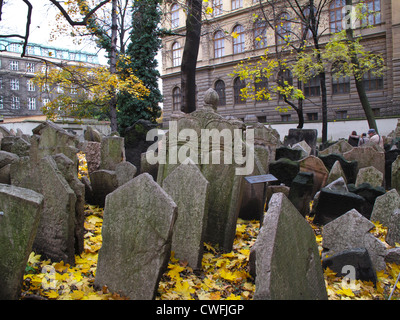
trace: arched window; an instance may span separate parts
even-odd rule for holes
[[[264,48],[267,46],[267,42],[266,31],[267,30],[266,26],[266,22],[262,20],[257,20],[254,24],[254,45],[255,49],[259,49]]]
[[[292,86],[293,86],[293,77],[291,71],[288,69],[283,70],[279,71],[278,75],[278,79],[277,81],[278,85],[283,86],[281,87],[286,87],[287,85]],[[284,98],[283,95],[280,94],[278,95],[279,99],[283,99]]]
[[[246,101],[240,96],[241,92],[241,89],[245,88],[246,85],[244,80],[242,80],[238,77],[234,79],[234,103],[237,104],[242,104]]]
[[[172,4],[171,9],[171,29],[179,27],[179,5],[175,3],[176,4]]]
[[[237,25],[233,30],[233,34],[235,35],[233,38],[233,53],[235,54],[239,53],[244,52],[245,48],[245,39],[244,30],[243,26],[239,25]]]
[[[215,91],[218,93],[219,99],[218,105],[221,106],[225,106],[226,104],[225,84],[223,80],[217,80],[215,83]]]
[[[262,76],[255,79],[255,85],[254,83],[255,88],[256,100],[259,101],[263,101],[267,100],[266,96],[264,95],[268,93],[268,78]]]
[[[287,13],[282,13],[278,19],[277,24],[278,44],[281,44],[286,43],[290,41],[291,31],[291,26],[290,15]]]
[[[180,110],[181,106],[181,91],[179,87],[175,87],[173,90],[172,94],[173,102],[172,104],[173,110],[174,111]]]
[[[342,29],[342,22],[344,18],[344,16],[342,12],[342,8],[346,5],[345,0],[333,0],[330,5],[329,10],[329,11],[330,33],[335,33],[341,31]]]
[[[175,42],[172,47],[172,57],[173,67],[180,66],[181,64],[181,46],[179,42]]]
[[[214,35],[214,57],[217,58],[224,56],[224,33],[221,31],[217,31]]]
[[[331,69],[332,77],[332,93],[335,94],[342,94],[349,93],[350,91],[350,78],[349,76],[345,76],[340,74],[341,66],[341,62],[337,62],[332,65],[332,71]]]

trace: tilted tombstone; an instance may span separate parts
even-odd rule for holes
[[[342,139],[341,139],[335,143],[327,148],[323,150],[319,151],[318,156],[323,155],[336,154],[343,155],[344,153],[349,151],[352,150],[353,146],[350,145],[346,140]]]
[[[125,157],[124,138],[116,136],[107,136],[102,139],[101,143],[100,156],[100,169],[107,170],[115,170],[116,165],[124,161],[125,161]]]
[[[291,128],[290,130],[289,128],[288,136],[285,136],[284,143],[285,146],[289,146],[288,145],[292,146],[297,143],[304,140],[310,147],[311,149],[310,155],[316,155],[316,149],[317,137],[318,133],[316,129],[305,129]]]
[[[21,293],[22,281],[29,255],[32,251],[32,247],[36,234],[43,206],[43,196],[32,190],[9,185],[0,184],[0,285],[0,300],[9,300],[18,299]]]
[[[204,177],[197,166],[191,160],[190,163],[180,165],[164,179],[162,187],[172,198],[178,207],[178,216],[174,228],[172,239],[172,249],[175,253],[175,257],[182,261],[187,261],[189,266],[196,270],[201,269],[205,232],[207,224],[208,187],[209,183]]]
[[[370,220],[381,223],[383,226],[388,227],[390,224],[392,217],[392,215],[395,209],[400,208],[400,196],[396,189],[391,189],[384,194],[376,198],[373,209],[371,215]]]
[[[160,279],[167,266],[170,257],[173,228],[177,217],[177,207],[172,199],[152,178],[149,174],[143,173],[125,184],[107,196],[106,200],[102,230],[103,243],[99,253],[95,282],[95,286],[101,288],[106,285],[110,291],[119,293],[131,299],[146,300],[154,299]]]
[[[372,147],[354,147],[353,149],[343,154],[343,157],[347,160],[356,160],[358,163],[358,169],[367,167],[372,166],[379,170],[384,176],[385,172],[385,153],[378,151]]]
[[[385,269],[386,265],[384,259],[386,248],[385,244],[375,237],[373,234],[369,233],[375,226],[371,221],[364,217],[355,209],[351,209],[346,213],[330,222],[324,226],[322,236],[323,240],[322,245],[326,251],[324,251],[323,258],[327,255],[331,256],[344,250],[356,248],[366,248],[370,256],[375,269],[379,271]]]
[[[256,276],[255,280],[256,288],[253,299],[309,299],[313,300],[320,299],[328,299],[318,249],[313,230],[283,193],[274,193],[271,198],[268,211],[264,217],[263,226],[252,249],[251,257]],[[296,239],[295,245],[292,240]]]
[[[363,183],[368,183],[372,186],[375,187],[382,186],[384,178],[383,173],[371,165],[370,167],[365,167],[360,169],[357,175],[355,186],[357,187]]]
[[[322,160],[317,157],[311,155],[299,161],[300,172],[311,172],[313,173],[314,185],[313,189],[312,196],[314,196],[316,192],[326,185],[327,177],[328,179],[329,172],[322,161]]]

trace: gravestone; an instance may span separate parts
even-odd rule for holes
[[[55,262],[63,261],[71,265],[75,265],[75,207],[77,197],[59,170],[55,161],[52,156],[45,156],[38,167],[42,186],[40,191],[44,197],[44,202],[43,213],[38,228],[36,237],[33,246],[34,251],[42,256]]]
[[[336,154],[329,154],[327,155],[319,155],[319,158],[322,160],[328,171],[330,171],[336,161],[340,161],[339,162],[345,175],[347,183],[355,183],[357,174],[358,172],[358,165],[357,161],[353,160],[351,161],[347,161],[342,155]]]
[[[170,256],[172,235],[177,213],[177,207],[172,199],[152,178],[149,174],[143,173],[125,184],[107,196],[105,207],[102,231],[103,243],[99,253],[95,282],[95,286],[101,288],[106,285],[110,291],[118,293],[131,299],[145,300],[154,299],[160,279],[167,266]]]
[[[389,150],[385,152],[385,179],[386,187],[387,189],[391,189],[392,166],[393,163],[400,154],[400,150],[399,149],[395,149],[393,150]]]
[[[330,170],[328,175],[327,182],[325,183],[329,184],[339,178],[343,178],[345,182],[347,181],[346,178],[346,176],[338,160],[336,160],[334,164]]]
[[[107,170],[115,170],[116,166],[121,162],[125,161],[125,157],[124,138],[116,136],[107,136],[102,139],[101,143],[100,152],[100,169]]]
[[[343,277],[347,275],[348,270],[345,266],[352,266],[355,270],[354,279],[350,280],[372,281],[376,286],[377,279],[376,272],[368,252],[365,248],[352,248],[337,253],[323,259],[322,261],[322,265],[324,269],[328,268],[333,271],[337,273],[336,277]],[[342,270],[346,270],[346,272],[342,274]]]
[[[358,169],[372,166],[379,170],[383,174],[385,174],[385,153],[378,151],[372,147],[354,147],[353,149],[343,154],[343,157],[347,160],[356,160],[358,164]]]
[[[329,172],[322,161],[322,160],[317,157],[311,155],[299,161],[299,168],[300,172],[312,172],[313,174],[314,184],[312,193],[312,197],[314,196],[316,192],[326,185],[326,183],[328,176]]]
[[[357,176],[355,185],[357,187],[363,183],[368,183],[372,186],[375,187],[382,186],[383,182],[383,173],[371,165],[370,167],[361,168],[358,173]]]
[[[385,240],[389,245],[394,246],[397,244],[395,243],[400,243],[400,209],[396,208],[392,213],[388,228],[387,234]]]
[[[0,184],[0,300],[11,300],[18,299],[21,293],[22,281],[29,255],[32,251],[32,247],[36,234],[43,206],[43,196],[31,190],[9,185]]]
[[[348,249],[359,248],[365,248],[368,252],[375,269],[378,271],[385,269],[386,267],[384,260],[386,248],[385,244],[368,232],[375,227],[371,221],[364,217],[356,210],[353,209],[334,220],[324,226],[322,234],[322,247],[328,251],[324,251],[323,258],[327,255],[331,256],[332,255]]]
[[[255,277],[256,289],[254,295],[254,300],[265,299],[310,299],[314,300],[327,299],[327,294],[318,249],[313,230],[283,193],[274,193],[271,198],[268,211],[264,217],[263,226],[252,249],[251,259],[256,259],[250,263],[255,267]]]
[[[115,172],[118,184],[118,187],[122,185],[132,179],[133,179],[136,174],[137,170],[137,169],[132,163],[125,161],[116,165]]]
[[[85,141],[83,145],[82,150],[84,152],[86,159],[88,171],[89,174],[100,169],[100,154],[101,144],[100,142],[90,141]]]
[[[300,159],[307,157],[310,155],[312,150],[310,146],[303,140],[297,143],[292,146],[292,149],[296,150],[300,150],[301,152],[301,157]]]
[[[178,207],[178,216],[174,228],[172,239],[172,249],[175,253],[175,257],[182,261],[187,261],[189,266],[196,270],[201,269],[204,241],[204,236],[207,223],[207,207],[208,203],[207,198],[208,182],[195,164],[193,162],[186,164],[182,164],[179,166],[164,179],[162,187],[174,201]]]
[[[320,156],[323,155],[335,154],[342,155],[346,152],[352,150],[353,146],[351,146],[346,140],[342,139],[341,139],[329,147],[328,147],[323,150],[319,151],[318,155]]]
[[[296,208],[303,217],[308,216],[310,209],[310,202],[312,199],[313,188],[314,186],[313,173],[309,172],[299,172],[295,178],[292,182],[290,189],[288,198]]]
[[[382,187],[373,187],[369,184],[367,183],[363,183],[357,187],[353,184],[348,184],[347,186],[349,191],[353,193],[363,197],[366,201],[366,208],[365,206],[366,217],[371,217],[371,215],[374,205],[376,198],[386,193],[385,189]]]
[[[314,203],[310,216],[314,216],[313,223],[320,225],[325,225],[331,221],[336,219],[347,212],[353,208],[362,213],[366,215],[366,200],[362,197],[353,193],[344,191],[332,190],[326,188],[322,188],[319,193],[318,199],[317,203]],[[370,217],[368,215],[367,219]]]
[[[304,129],[290,128],[287,136],[285,136],[284,143],[285,146],[292,146],[295,144],[304,140],[310,147],[311,149],[310,155],[316,155],[316,149],[317,137],[318,133],[316,129]]]
[[[395,188],[399,193],[400,191],[400,157],[399,155],[393,163],[392,162],[391,173],[391,188]]]
[[[1,139],[1,150],[16,154],[16,155],[20,157],[27,156],[29,155],[30,143],[28,142],[24,139],[20,137],[14,136],[8,136]]]
[[[395,209],[400,208],[400,198],[399,194],[395,189],[391,189],[383,195],[376,198],[370,219],[372,221],[376,221],[380,222],[383,226],[388,227],[391,221],[392,215]]]
[[[278,179],[279,183],[282,183],[289,187],[290,187],[293,180],[297,175],[300,169],[299,163],[297,161],[293,161],[286,158],[281,158],[276,161],[271,162],[269,165],[269,173],[273,175]]]
[[[293,161],[297,161],[301,159],[302,157],[302,151],[299,149],[293,149],[289,147],[285,146],[280,146],[282,147],[278,147],[276,150],[275,160],[278,160],[282,158],[286,158]]]
[[[87,198],[90,204],[97,205],[104,208],[106,196],[118,188],[118,181],[117,176],[115,171],[111,170],[98,170],[89,174],[90,178],[91,192],[91,198]]]

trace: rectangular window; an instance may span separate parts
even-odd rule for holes
[[[27,62],[26,65],[26,71],[30,73],[35,73],[35,64],[31,62]]]
[[[362,12],[364,15],[366,12],[367,16],[362,20],[362,24],[365,26],[369,25],[370,26],[376,25],[381,23],[381,0],[366,0]]]
[[[237,9],[242,8],[243,4],[243,1],[241,0],[232,0],[231,5],[232,3],[232,10],[236,10]]]
[[[287,115],[281,115],[281,121],[284,122],[290,122],[291,120],[291,115],[289,114],[285,114]]]
[[[20,101],[19,97],[13,96],[12,95],[11,104],[11,109],[20,109]]]
[[[223,1],[221,0],[214,0],[213,3],[213,12],[214,16],[217,16],[222,14],[223,12]]]
[[[347,111],[348,110],[343,110],[341,111],[337,111],[336,114],[336,119],[339,120],[343,120],[348,118]]]
[[[307,113],[307,120],[310,121],[314,121],[318,120],[318,113],[316,112],[314,113]]]
[[[304,93],[305,97],[321,96],[320,95],[320,80],[319,75],[312,77],[307,83],[304,83]]]
[[[36,99],[34,98],[30,98],[29,96],[28,101],[28,110],[36,110]]]
[[[332,77],[332,93],[335,94],[342,94],[349,93],[350,91],[350,77],[347,76],[345,77],[342,76],[338,78]]]
[[[15,60],[11,60],[10,63],[10,70],[17,71],[18,71],[19,67],[19,62]]]
[[[27,80],[27,87],[28,91],[35,91],[35,86],[32,80]]]
[[[19,90],[19,80],[17,79],[12,79],[11,78],[10,83],[11,90]]]
[[[383,88],[383,78],[375,75],[370,71],[369,71],[364,74],[363,79],[364,86],[366,91],[382,90]]]

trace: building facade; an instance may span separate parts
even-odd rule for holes
[[[276,109],[283,104],[278,94],[272,95],[270,100],[255,101],[250,99],[242,100],[239,95],[240,89],[243,85],[239,78],[230,75],[237,64],[245,59],[256,60],[268,49],[272,57],[281,43],[274,30],[257,18],[262,16],[260,1],[246,0],[212,0],[208,2],[212,8],[203,20],[201,41],[197,64],[196,80],[197,90],[197,108],[202,108],[203,93],[212,86],[220,96],[218,111],[222,116],[234,116],[243,120],[250,115],[256,116],[259,122],[269,123],[299,121],[296,112],[290,109],[285,113]],[[375,76],[370,72],[363,77],[370,103],[376,117],[393,117],[400,116],[400,0],[366,0],[368,7],[374,13],[368,14],[365,22],[374,28],[358,28],[355,32],[362,35],[362,43],[369,51],[382,54],[386,66],[383,76]],[[163,121],[167,123],[173,112],[180,109],[180,66],[185,38],[185,9],[173,1],[165,6],[166,17],[165,26],[172,28],[175,34],[163,38],[162,61],[163,101]],[[334,66],[328,66],[326,76],[328,112],[328,121],[339,119],[361,119],[365,117],[356,89],[354,77],[334,77]],[[346,0],[332,0],[322,11],[319,29],[321,33],[320,43],[326,44],[334,33],[341,29],[345,14],[342,10]],[[321,121],[322,117],[319,81],[316,77],[301,85],[304,93],[303,112],[305,121]],[[286,18],[274,27],[285,36],[285,27],[295,29],[295,19],[290,21],[288,17],[296,15],[288,8],[278,14]],[[295,85],[297,82],[288,71],[287,79]]]
[[[41,108],[54,98],[54,93],[49,93],[47,88],[39,88],[34,84],[32,80],[37,72],[48,70],[56,67],[56,64],[69,64],[84,63],[89,66],[98,64],[98,59],[96,54],[81,52],[65,49],[50,47],[37,44],[29,44],[27,48],[26,57],[21,57],[22,45],[19,41],[14,41],[7,39],[0,39],[0,118],[28,117],[42,114]]]

